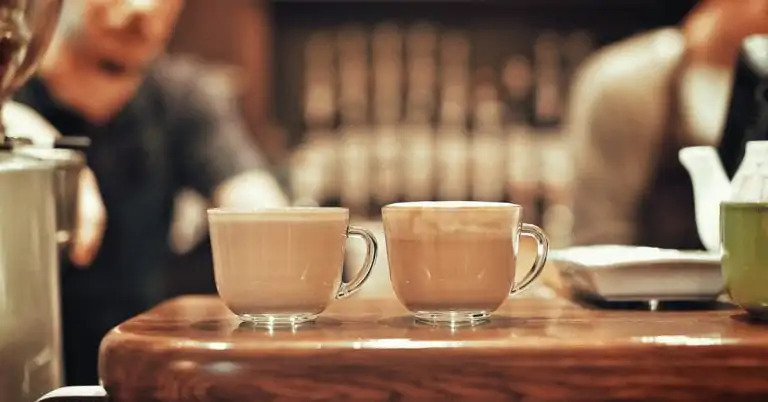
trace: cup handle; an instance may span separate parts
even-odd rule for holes
[[[342,282],[336,296],[336,299],[344,299],[358,292],[362,286],[367,280],[377,259],[378,249],[378,243],[374,235],[366,229],[354,226],[349,226],[347,233],[347,237],[358,237],[363,239],[366,243],[366,257],[363,266],[353,280],[349,282]]]
[[[526,236],[533,237],[537,243],[537,254],[532,267],[528,272],[520,283],[513,287],[510,293],[512,295],[518,294],[528,288],[541,274],[546,263],[549,250],[549,240],[546,234],[538,226],[530,224],[523,223],[520,233],[521,236]]]
[[[68,401],[76,402],[97,401],[108,402],[108,396],[105,390],[99,386],[70,386],[56,389],[48,393],[37,400],[37,402],[45,402]]]

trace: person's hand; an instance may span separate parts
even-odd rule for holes
[[[106,224],[106,212],[95,176],[89,168],[84,168],[80,175],[79,200],[77,211],[76,224],[73,235],[70,251],[70,258],[74,265],[80,268],[86,268],[92,263],[97,254],[102,242]]]

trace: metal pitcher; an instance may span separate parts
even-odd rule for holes
[[[61,384],[62,378],[59,293],[59,277],[56,232],[55,194],[53,185],[55,167],[53,163],[3,150],[0,158],[0,401],[31,401]]]
[[[23,151],[25,141],[5,136],[7,132],[37,132],[42,118],[3,113],[0,123],[0,401],[31,402],[53,389],[61,386],[63,377],[60,317],[59,276],[56,206],[57,170],[65,171],[56,161],[60,153],[50,150],[56,157],[37,155]],[[51,41],[62,6],[62,0],[0,0],[0,109],[33,72]],[[70,215],[63,214],[62,219],[66,220]],[[6,131],[6,126],[14,128]]]

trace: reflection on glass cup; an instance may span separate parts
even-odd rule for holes
[[[267,325],[294,325],[314,320],[332,300],[345,298],[357,292],[367,279],[375,262],[378,245],[373,235],[365,229],[349,226],[349,211],[343,208],[292,208],[244,210],[208,209],[215,278],[218,293],[228,308],[244,321]],[[360,237],[366,242],[367,252],[363,267],[351,282],[342,282],[342,273],[347,237]]]
[[[500,307],[510,294],[516,294],[529,287],[542,271],[545,264],[549,247],[547,236],[537,226],[521,223],[522,207],[513,203],[446,201],[442,202],[411,202],[391,204],[382,209],[391,281],[398,299],[415,317],[418,322],[451,325],[471,325],[487,321],[490,315]],[[538,243],[537,256],[531,269],[520,283],[514,284],[519,240],[520,235],[533,237]]]

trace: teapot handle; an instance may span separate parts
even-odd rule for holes
[[[57,402],[61,401],[84,402],[108,402],[108,396],[106,390],[99,386],[71,386],[69,387],[62,387],[48,393],[37,400],[37,402]]]

